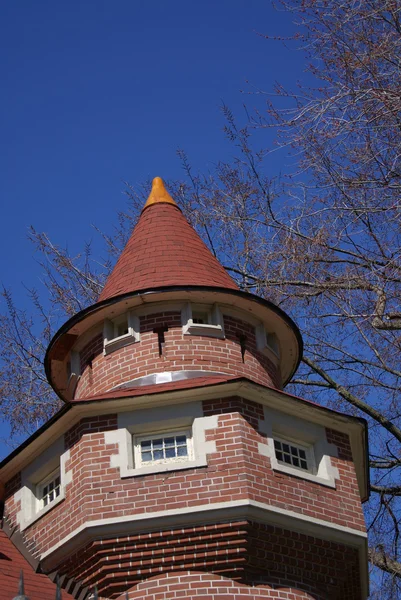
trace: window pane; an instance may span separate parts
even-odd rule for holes
[[[307,462],[307,458],[305,450],[297,446],[278,440],[274,440],[275,453],[277,461],[300,469],[309,470]]]
[[[128,326],[127,322],[123,322],[116,326],[116,337],[120,337],[120,336],[128,334]]]
[[[140,453],[142,462],[174,461],[175,459],[188,457],[188,438],[186,434],[180,434],[178,435],[169,435],[165,437],[150,438],[150,439],[140,441]]]
[[[198,311],[194,311],[192,316],[192,320],[194,324],[205,324],[209,322],[208,313],[206,312]]]

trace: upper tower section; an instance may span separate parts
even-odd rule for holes
[[[207,286],[239,290],[237,285],[213,255],[186,219],[177,205],[167,191],[161,178],[157,176],[153,181],[152,189],[138,222],[128,242],[108,279],[104,288],[99,297],[100,302],[122,294],[163,287],[186,286]]]
[[[62,399],[69,402],[75,399],[113,397],[139,387],[169,381],[181,381],[181,387],[187,379],[213,376],[222,379],[242,377],[263,385],[280,389],[289,381],[298,366],[302,351],[302,340],[297,327],[285,313],[271,302],[241,290],[190,225],[165,188],[162,180],[158,177],[153,180],[152,190],[129,240],[111,273],[97,302],[74,316],[56,333],[49,346],[45,359],[46,372],[51,385]]]

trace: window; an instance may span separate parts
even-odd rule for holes
[[[61,494],[61,483],[60,470],[58,469],[49,476],[37,486],[38,510],[42,510],[52,504]]]
[[[275,455],[278,463],[291,466],[299,469],[311,472],[313,463],[313,448],[305,446],[289,440],[280,439],[275,436],[274,441]]]
[[[224,331],[222,315],[217,305],[210,306],[208,305],[193,305],[188,302],[182,310],[182,317],[183,333],[191,335],[201,335],[224,338]]]
[[[168,463],[192,460],[192,442],[190,430],[175,432],[165,432],[151,435],[141,436],[134,436],[134,457],[135,467],[137,468],[155,465],[162,465]]]
[[[72,470],[66,470],[66,464],[70,457],[70,451],[64,449],[64,436],[61,436],[21,471],[21,488],[14,496],[21,501],[21,507],[16,518],[21,530],[23,530],[56,506],[65,499],[66,488],[72,480]]]
[[[256,335],[257,349],[262,352],[269,353],[269,352],[273,353],[275,357],[279,358],[280,354],[280,351],[278,339],[275,333],[269,333],[265,328],[264,324],[260,323],[256,328]]]
[[[209,313],[205,311],[193,311],[192,316],[192,320],[193,324],[210,324],[211,319],[210,317],[210,313]]]
[[[128,312],[112,320],[105,320],[104,325],[104,330],[103,334],[104,340],[104,353],[107,354],[130,343],[138,342],[140,340],[139,327],[139,318],[130,312]]]
[[[325,428],[321,425],[303,419],[298,416],[281,412],[264,405],[264,419],[259,421],[260,431],[266,435],[266,441],[258,445],[259,453],[269,458],[272,470],[307,480],[330,487],[335,488],[339,474],[337,468],[332,465],[331,457],[337,457],[337,448],[327,441]]]
[[[218,425],[218,419],[216,415],[204,417],[202,401],[198,401],[185,404],[139,409],[133,411],[118,413],[118,429],[105,432],[105,444],[117,444],[119,454],[112,454],[110,460],[110,467],[119,467],[121,477],[135,477],[158,473],[203,467],[207,467],[207,455],[216,452],[216,445],[214,440],[206,440],[206,431],[216,429]]]

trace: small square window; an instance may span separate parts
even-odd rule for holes
[[[213,337],[224,338],[223,317],[217,305],[210,306],[201,304],[199,305],[193,305],[189,302],[182,310],[182,317],[183,333],[188,335],[201,335]]]
[[[256,328],[255,332],[256,336],[257,347],[259,351],[266,353],[272,353],[276,358],[280,358],[280,348],[278,339],[275,333],[270,332],[270,333],[266,330],[264,324],[260,323]]]
[[[198,311],[193,311],[192,316],[192,320],[193,324],[212,324],[211,321],[211,317],[210,313],[206,312]]]
[[[313,458],[313,451],[311,447],[305,446],[290,440],[281,439],[274,437],[274,444],[275,454],[278,464],[287,465],[294,468],[309,472],[312,472],[314,463]]]
[[[121,337],[128,334],[129,332],[128,321],[125,317],[121,322],[117,323],[114,324],[114,330],[115,336],[116,338]]]
[[[134,437],[134,459],[136,468],[148,466],[187,461],[193,459],[192,452],[192,439],[189,431],[168,432]]]
[[[38,484],[37,488],[38,510],[41,510],[49,506],[56,501],[56,499],[60,497],[61,493],[61,482],[60,471],[61,470],[57,469],[43,481]]]
[[[139,328],[139,318],[130,312],[128,312],[115,318],[112,320],[105,320],[104,325],[104,330],[103,334],[104,340],[104,350],[105,354],[129,344],[140,341]]]

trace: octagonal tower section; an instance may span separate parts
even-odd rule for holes
[[[0,465],[0,481],[6,484],[6,528],[31,555],[37,568],[53,577],[58,573],[65,587],[79,599],[88,598],[95,585],[104,600],[174,600],[259,598],[281,600],[358,600],[368,598],[366,536],[361,504],[367,497],[366,424],[362,419],[348,416],[285,393],[283,389],[297,368],[302,352],[302,339],[294,322],[273,303],[242,291],[195,232],[157,177],[148,201],[97,303],[71,318],[54,337],[45,356],[48,379],[66,406]]]

